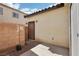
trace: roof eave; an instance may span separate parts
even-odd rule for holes
[[[45,8],[45,9],[34,13],[27,15],[23,16],[26,18],[26,17],[30,17],[38,14],[43,13],[50,10],[54,10],[60,8],[60,7],[64,7],[64,3],[60,3],[62,4],[58,4],[58,5],[47,8]]]

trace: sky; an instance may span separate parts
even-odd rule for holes
[[[50,7],[52,7],[52,6],[57,4],[53,3],[4,3],[7,5],[11,7],[22,11],[28,14],[30,14],[37,11]]]

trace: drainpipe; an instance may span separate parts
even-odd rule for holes
[[[17,52],[18,51],[22,49],[21,47],[20,38],[20,25],[18,23],[19,30],[18,34],[19,38],[19,43],[16,47]]]
[[[19,26],[19,46],[20,44],[20,24]]]

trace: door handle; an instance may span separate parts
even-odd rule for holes
[[[79,37],[79,33],[77,33],[77,37]]]

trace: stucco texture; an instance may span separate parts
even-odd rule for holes
[[[1,4],[0,3],[0,8],[3,8],[3,15],[0,14],[0,51],[8,48],[16,46],[18,44],[24,45],[25,43],[25,33],[26,21],[24,17],[25,14],[21,12],[14,10],[16,9],[9,8]],[[20,14],[19,15],[19,17],[17,18],[13,17],[13,12]],[[19,25],[20,27],[20,32],[19,29]]]
[[[25,26],[26,26],[25,22],[26,24],[26,19],[24,17],[25,14],[15,10],[4,6],[0,4],[0,7],[3,8],[3,15],[0,15],[0,22],[13,23],[17,24],[21,24]],[[17,18],[13,17],[13,12],[18,13],[19,17]]]
[[[36,39],[35,40],[44,42],[56,45],[64,47],[69,48],[69,8],[66,6],[53,10],[47,11],[46,12],[31,16],[32,17],[28,17],[25,19],[28,19],[28,22],[33,21],[35,21],[35,37]]]

